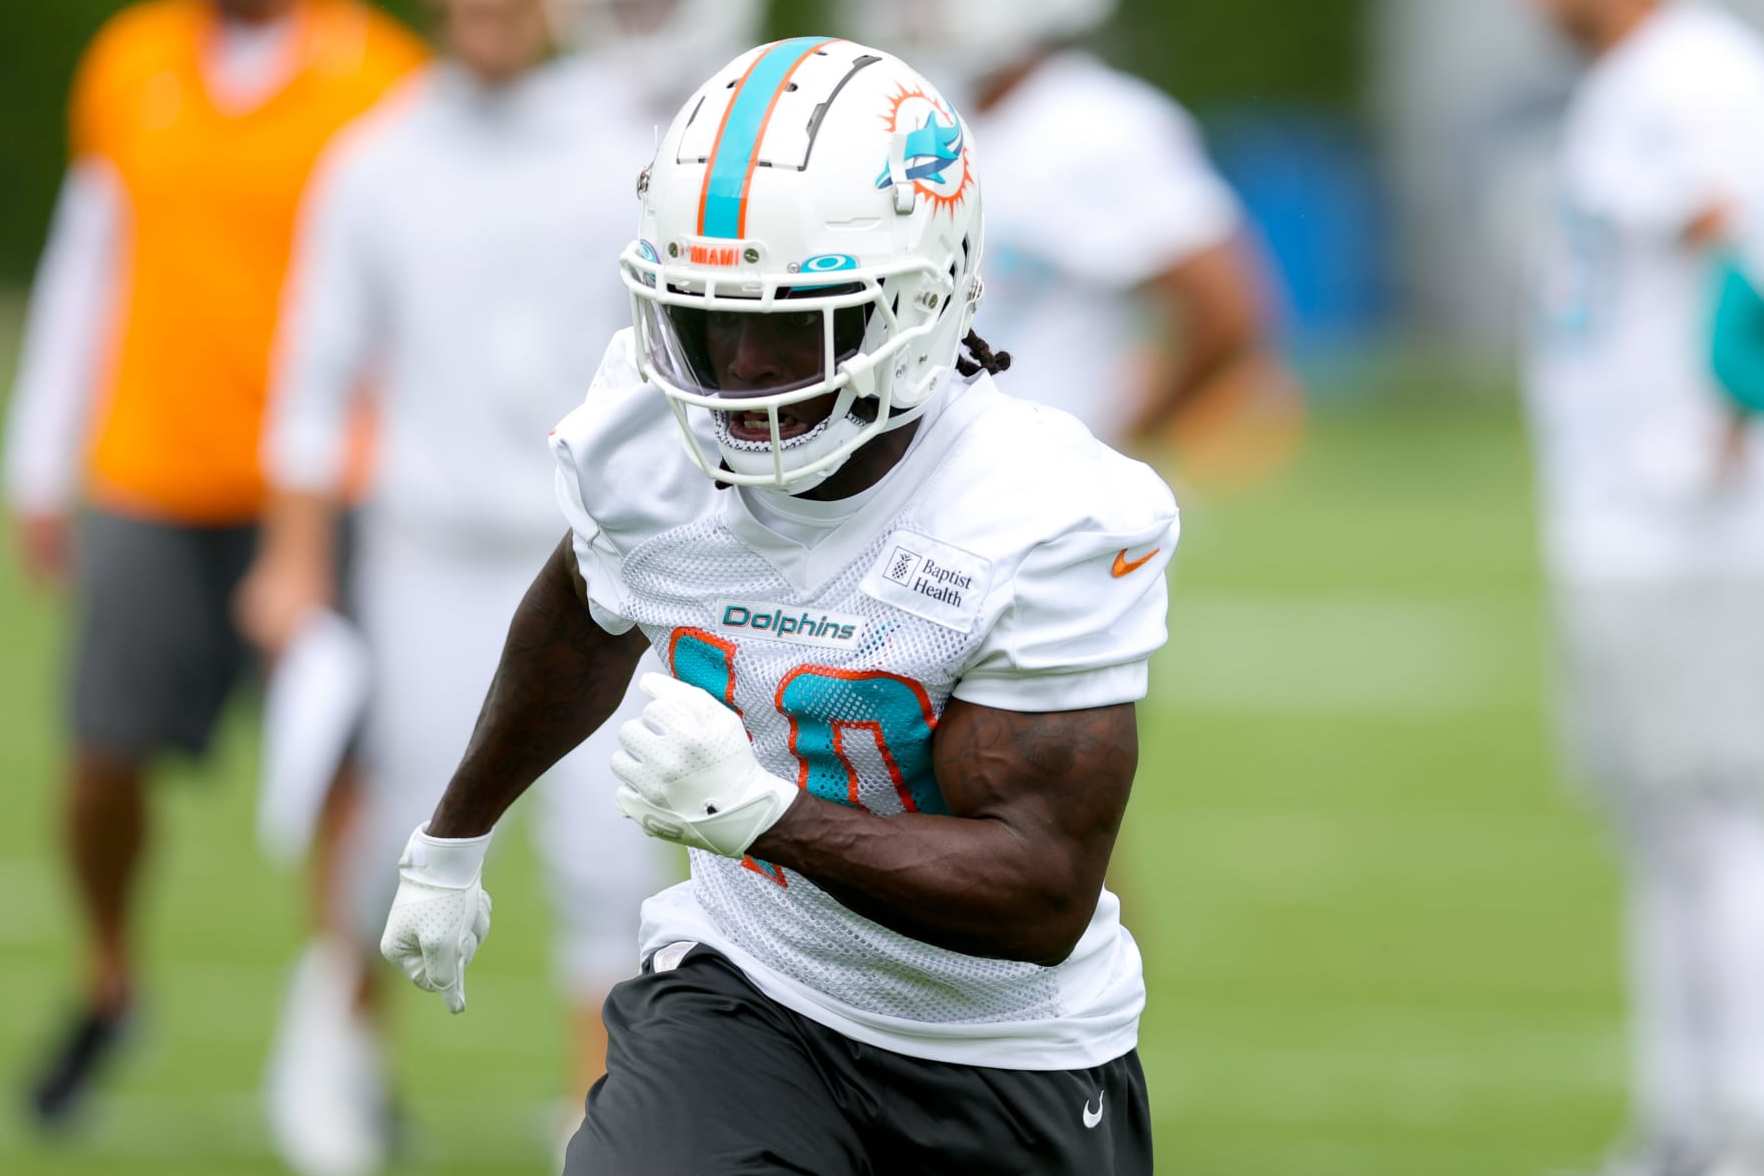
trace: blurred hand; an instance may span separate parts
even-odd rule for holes
[[[1736,412],[1729,419],[1717,458],[1716,475],[1716,489],[1722,492],[1737,490],[1743,486],[1748,474],[1749,440],[1752,418],[1745,414]]]
[[[70,516],[67,511],[30,511],[15,514],[13,523],[21,561],[28,580],[38,586],[59,588],[67,582],[71,571],[72,541],[72,528]]]
[[[258,557],[237,590],[234,602],[235,620],[243,634],[270,657],[280,655],[294,639],[302,627],[315,613],[333,603],[334,577],[328,562],[303,553],[279,552],[273,546]]]
[[[1215,491],[1242,489],[1262,482],[1288,467],[1301,447],[1305,429],[1306,405],[1302,386],[1276,357],[1257,352],[1219,373],[1203,394],[1170,421],[1158,434],[1145,437],[1146,442],[1166,445],[1174,452],[1184,485]]]

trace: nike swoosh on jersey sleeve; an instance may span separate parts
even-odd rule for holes
[[[1146,566],[1161,552],[1161,548],[1156,548],[1140,557],[1129,560],[1127,548],[1122,548],[1115,556],[1111,569],[1111,575],[1115,578],[1122,578]]]

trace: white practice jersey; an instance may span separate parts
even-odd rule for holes
[[[1730,415],[1711,368],[1712,270],[1710,255],[1688,245],[1686,233],[1696,218],[1726,205],[1745,223],[1764,211],[1764,45],[1750,28],[1720,9],[1682,1],[1667,4],[1590,70],[1568,111],[1561,150],[1559,205],[1545,255],[1527,384],[1540,463],[1548,557],[1558,575],[1571,579],[1636,578],[1764,570],[1764,453],[1753,436],[1750,459],[1738,482],[1723,483],[1717,473]]]
[[[616,338],[586,403],[555,431],[559,498],[569,518],[596,620],[614,632],[639,626],[675,676],[721,697],[743,716],[761,764],[821,797],[883,814],[946,811],[932,768],[932,732],[951,697],[995,708],[1040,712],[1128,703],[1145,695],[1148,657],[1166,640],[1164,571],[1178,538],[1172,493],[1153,471],[1102,446],[1068,415],[1004,396],[989,378],[951,382],[901,463],[834,527],[793,540],[761,523],[751,500],[776,493],[718,489],[687,458],[666,400],[636,373],[628,330]],[[1139,954],[1106,891],[1072,957],[1056,967],[978,958],[919,942],[851,912],[794,870],[693,852],[691,880],[646,903],[643,951],[690,939],[722,950],[771,998],[856,1040],[931,1060],[1022,1069],[1075,1069],[1097,1065],[1133,1049],[1144,996]]]
[[[1042,63],[995,108],[970,120],[986,172],[986,291],[975,328],[994,347],[1012,352],[1014,364],[999,382],[1010,393],[1070,411],[1106,441],[1119,442],[1139,409],[1130,367],[1136,342],[1145,336],[1136,289],[1199,252],[1225,243],[1239,230],[1236,199],[1208,162],[1196,127],[1183,109],[1153,86],[1113,69],[1087,53],[1068,50]]]
[[[466,534],[478,548],[502,539],[520,550],[553,541],[550,467],[540,443],[553,423],[582,400],[607,335],[631,319],[615,261],[635,230],[637,175],[653,154],[653,131],[612,72],[591,60],[564,57],[507,86],[488,90],[455,65],[436,66],[349,133],[329,153],[309,199],[279,354],[267,464],[280,486],[334,489],[345,463],[350,399],[365,380],[376,386],[381,404],[372,509],[391,525]]]

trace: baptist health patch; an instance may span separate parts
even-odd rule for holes
[[[723,599],[714,602],[717,632],[749,638],[759,638],[829,649],[853,649],[857,647],[867,623],[863,617],[777,603]]]
[[[989,585],[991,561],[909,531],[898,531],[889,537],[881,557],[862,580],[861,589],[867,595],[931,622],[965,633],[972,629]]]

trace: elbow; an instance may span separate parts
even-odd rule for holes
[[[1067,937],[1062,937],[1022,956],[1020,961],[1047,968],[1056,967],[1066,962],[1072,955],[1082,935],[1082,928],[1078,933]]]
[[[1019,930],[1017,940],[1007,958],[1044,967],[1055,967],[1069,959],[1088,928],[1100,896],[1100,883],[1088,886],[1068,875],[1055,886],[1045,881],[1035,888],[1016,923]]]
[[[1073,935],[1052,935],[1039,928],[1026,928],[1006,942],[996,942],[987,946],[957,948],[972,954],[1014,963],[1024,963],[1046,968],[1057,967],[1071,957],[1082,934],[1082,930]]]
[[[1192,354],[1202,357],[1208,366],[1219,368],[1250,361],[1272,350],[1273,316],[1256,283],[1245,274],[1236,279],[1196,293],[1188,299],[1178,321],[1172,326]]]
[[[1208,370],[1219,373],[1260,365],[1271,359],[1273,352],[1268,324],[1257,308],[1245,305],[1227,309],[1211,326],[1204,344]]]
[[[1089,915],[1080,920],[1060,919],[1048,920],[1029,935],[1021,946],[1021,953],[1010,957],[1019,961],[1051,968],[1064,963],[1071,957],[1088,926]]]

